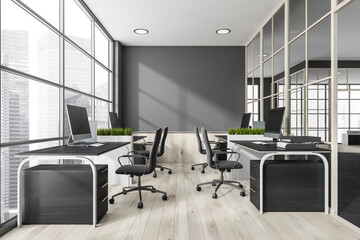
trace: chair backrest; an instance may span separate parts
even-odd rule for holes
[[[162,156],[164,154],[165,148],[165,143],[167,136],[168,131],[168,127],[165,127],[164,130],[161,141],[160,150],[157,155],[158,156]]]
[[[197,139],[198,145],[198,147],[199,153],[204,154],[204,149],[203,149],[201,140],[198,128],[196,127],[194,127],[195,134]]]
[[[151,148],[149,156],[149,169],[151,172],[155,169],[156,165],[157,155],[160,142],[162,130],[161,128],[160,128],[156,130],[152,147]]]
[[[202,127],[201,130],[205,147],[206,153],[206,158],[207,162],[210,167],[213,167],[215,163],[213,160],[213,155],[212,151],[208,137],[208,135],[206,129]]]

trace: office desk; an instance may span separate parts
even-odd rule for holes
[[[215,135],[215,137],[224,141],[227,141],[228,140],[228,136],[226,135]]]
[[[264,162],[267,160],[271,157],[282,155],[282,156],[295,155],[299,156],[300,155],[305,155],[303,156],[311,155],[319,157],[323,161],[324,167],[325,185],[324,189],[325,193],[324,211],[327,215],[329,212],[329,168],[327,159],[321,154],[327,153],[331,153],[331,151],[327,149],[318,148],[315,150],[303,150],[305,151],[299,150],[286,150],[282,148],[278,148],[276,144],[272,144],[271,145],[272,141],[261,141],[264,142],[268,142],[270,145],[255,144],[251,141],[232,141],[233,143],[238,145],[251,151],[254,151],[261,154],[264,154],[261,159],[260,164],[260,214],[263,214],[263,172]]]
[[[92,170],[93,178],[93,226],[96,227],[97,217],[96,215],[97,211],[97,173],[96,168],[94,163],[89,157],[99,156],[114,149],[122,147],[130,143],[128,142],[111,142],[99,147],[78,147],[60,146],[42,149],[32,151],[24,152],[17,154],[17,156],[24,156],[29,158],[23,160],[20,164],[18,168],[17,176],[18,184],[17,192],[18,204],[18,217],[17,221],[18,227],[22,227],[22,198],[21,194],[22,184],[21,171],[24,165],[34,159],[39,159],[54,160],[54,162],[59,162],[58,159],[76,159],[83,160],[84,162],[89,164]]]
[[[133,136],[133,142],[135,142],[143,139],[147,137],[148,136]]]

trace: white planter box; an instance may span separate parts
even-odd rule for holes
[[[241,169],[233,170],[233,171],[229,173],[229,178],[233,180],[249,180],[250,178],[250,160],[252,160],[261,159],[261,158],[263,154],[260,154],[241,147],[231,142],[231,140],[246,141],[258,141],[273,140],[271,139],[262,135],[228,135],[227,147],[240,154],[240,158],[238,160],[243,166],[243,168]],[[231,160],[237,160],[238,155],[234,155],[228,154],[228,160],[231,155]]]
[[[97,142],[131,142],[127,145],[113,150],[103,154],[99,157],[92,158],[95,164],[108,164],[108,179],[109,185],[126,185],[128,186],[132,184],[130,176],[126,175],[121,175],[114,173],[120,166],[118,159],[119,156],[124,155],[133,150],[133,136],[115,136],[111,135],[109,136],[97,136]],[[121,164],[129,164],[129,160],[126,158],[121,158]]]

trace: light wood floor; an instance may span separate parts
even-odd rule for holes
[[[234,239],[289,239],[293,240],[300,239],[360,239],[360,233],[359,228],[348,226],[338,217],[321,213],[267,213],[260,215],[258,211],[250,202],[248,193],[249,189],[248,182],[243,182],[247,193],[246,198],[240,197],[239,191],[226,186],[220,188],[217,200],[211,198],[214,186],[204,186],[201,192],[196,191],[196,183],[208,181],[218,177],[218,171],[207,168],[206,174],[201,174],[199,170],[191,171],[190,164],[171,164],[173,175],[158,171],[158,178],[152,178],[152,174],[143,178],[143,184],[153,184],[156,188],[168,192],[168,201],[161,200],[161,194],[143,193],[144,208],[140,210],[137,208],[138,200],[138,193],[130,193],[125,196],[117,197],[114,205],[109,205],[109,211],[95,230],[91,225],[28,225],[15,229],[2,237],[3,239],[30,240],[43,239],[99,239],[103,240],[108,239],[217,239],[229,240]],[[110,194],[118,192],[122,188],[118,186],[110,189]]]

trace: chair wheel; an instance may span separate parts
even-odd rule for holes
[[[245,191],[241,191],[240,194],[240,196],[245,197],[246,193],[245,195]]]
[[[229,169],[227,169],[227,172],[231,172],[231,170]]]
[[[172,171],[170,170],[169,169],[168,174],[172,174]]]
[[[212,183],[212,186],[216,186],[216,183]]]
[[[213,193],[212,198],[217,199],[217,194],[215,193]]]
[[[238,187],[243,188],[243,185],[241,184],[238,185],[240,186]]]
[[[141,202],[138,203],[138,208],[141,209],[143,208],[143,203]]]
[[[166,201],[167,199],[167,195],[163,195],[162,198],[162,200]]]
[[[153,193],[156,193],[156,190],[154,189],[150,191]]]
[[[194,170],[195,169],[194,166],[191,166],[191,170]]]
[[[165,170],[163,169],[165,168],[160,168],[161,171]]]
[[[126,195],[127,193],[128,192],[124,191],[123,195]]]
[[[197,186],[196,189],[197,191],[201,191],[201,187],[199,186]]]
[[[110,204],[113,204],[114,203],[114,199],[112,197],[109,201]]]
[[[157,174],[153,174],[153,177],[156,178],[157,176]]]
[[[205,170],[203,169],[202,168],[201,173],[205,173]]]

